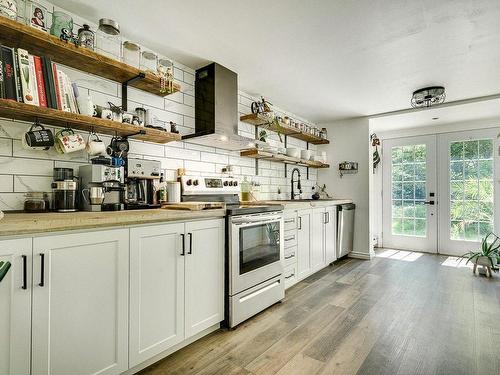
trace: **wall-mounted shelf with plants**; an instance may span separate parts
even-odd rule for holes
[[[254,113],[240,116],[240,121],[253,125],[257,127],[262,127],[266,129],[298,139],[305,141],[309,143],[317,145],[322,144],[329,144],[329,140],[324,138],[318,137],[315,135],[308,133],[302,131],[293,126],[288,125],[282,122],[278,122],[273,119],[272,114],[264,113],[260,113],[252,114]]]

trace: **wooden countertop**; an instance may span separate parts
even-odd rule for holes
[[[36,234],[59,231],[87,229],[98,229],[104,227],[119,227],[152,223],[175,221],[185,221],[209,218],[221,218],[225,216],[225,209],[216,209],[200,211],[172,210],[162,209],[151,209],[147,210],[135,210],[125,211],[103,212],[45,213],[5,213],[4,218],[0,222],[0,236],[13,236],[27,234]]]

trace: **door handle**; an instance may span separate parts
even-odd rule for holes
[[[429,205],[435,205],[435,201],[433,200],[429,200],[431,201],[425,201],[424,204]]]
[[[295,253],[294,252],[290,254],[289,255],[284,257],[284,259],[290,259],[294,257],[295,257]]]
[[[26,255],[22,255],[22,260],[23,274],[22,281],[23,279],[22,289],[27,289],[27,257]]]
[[[301,230],[302,228],[302,219],[299,215],[298,220],[298,230]]]
[[[181,256],[185,256],[185,235],[183,234],[181,234],[182,243],[182,247]]]
[[[330,212],[326,212],[327,220],[326,224],[327,222],[327,224],[330,223]]]
[[[192,253],[192,249],[193,251],[192,246],[193,246],[192,243],[192,237],[193,239],[192,233],[188,233],[189,239],[189,250],[188,254],[191,255]]]
[[[38,254],[40,255],[41,268],[40,271],[40,281],[39,285],[40,287],[44,287],[44,271],[45,265],[44,267],[45,259],[45,254],[43,253]]]

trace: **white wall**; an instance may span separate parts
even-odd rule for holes
[[[261,199],[274,199],[288,197],[290,188],[289,178],[285,178],[285,164],[261,160],[258,173],[256,177],[254,159],[240,157],[238,152],[233,152],[181,142],[175,142],[164,145],[131,140],[131,150],[128,156],[161,161],[162,170],[168,180],[175,179],[176,168],[185,168],[189,174],[219,175],[223,167],[229,164],[233,165],[235,177],[241,179],[245,177],[261,184]],[[27,151],[21,145],[21,136],[30,127],[31,123],[0,118],[0,210],[23,210],[24,194],[29,191],[51,191],[52,171],[54,167],[69,167],[74,169],[77,176],[79,166],[89,163],[89,157],[84,151],[61,155],[52,150],[46,151]],[[194,69],[174,61],[174,78],[182,87],[182,91],[164,98],[131,88],[128,94],[128,108],[144,107],[152,110],[159,119],[166,122],[172,121],[178,124],[182,135],[194,132]],[[61,67],[78,86],[81,95],[91,95],[95,104],[106,105],[110,101],[117,105],[121,105],[121,85],[116,82],[107,80],[66,67]],[[238,110],[240,115],[251,113],[250,106],[254,98],[240,90],[238,97]],[[304,197],[310,197],[313,187],[316,182],[317,170],[309,169],[309,180],[302,179]],[[239,134],[254,138],[255,126],[239,122]],[[73,14],[75,31],[84,23],[88,23],[96,31],[96,25]],[[306,142],[289,137],[288,142],[289,147],[306,148]],[[310,124],[310,122],[291,113],[278,108],[274,108],[278,113]],[[270,131],[268,142],[275,146],[280,145],[278,136]],[[41,0],[43,4],[50,12],[61,9]],[[302,176],[306,176],[306,167],[300,167]],[[108,144],[111,136],[101,137]],[[312,145],[310,149],[315,150],[316,146]],[[287,166],[289,173],[292,166]],[[281,195],[277,194],[279,188]],[[122,40],[127,40],[125,35]]]
[[[326,170],[320,170],[318,174],[318,183],[327,185],[327,189],[334,197],[343,198],[351,198],[356,205],[355,223],[354,250],[352,256],[369,259],[373,256],[373,248],[371,244],[370,225],[370,192],[372,176],[371,170],[372,166],[371,153],[369,145],[369,119],[365,117],[339,121],[321,125],[328,128],[330,144],[319,148],[327,151],[331,168]],[[355,161],[359,163],[359,172],[355,174],[345,175],[341,178],[338,171],[338,164],[343,161]]]

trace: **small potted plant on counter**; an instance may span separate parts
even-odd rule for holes
[[[467,258],[466,264],[470,262],[474,263],[473,272],[475,274],[478,266],[482,266],[485,270],[486,276],[492,276],[492,269],[495,273],[497,270],[497,260],[500,255],[500,238],[493,233],[489,233],[482,241],[480,251],[470,251],[463,255],[462,254],[462,258]],[[493,235],[493,240],[488,243],[488,239]]]

